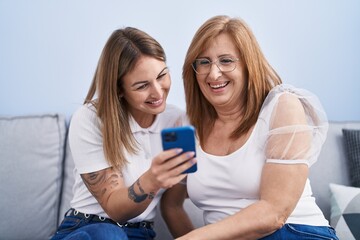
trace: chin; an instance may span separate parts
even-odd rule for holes
[[[159,112],[157,113],[160,113],[164,111],[166,107],[166,103],[165,102],[160,106],[158,107],[160,108],[155,109]]]

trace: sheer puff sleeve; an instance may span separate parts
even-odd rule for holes
[[[265,154],[267,163],[292,164],[306,164],[310,166],[316,161],[326,138],[328,128],[328,124],[326,115],[321,104],[316,96],[307,90],[295,88],[290,85],[280,85],[271,90],[264,103],[259,117],[262,121],[262,133],[266,134],[265,138]]]

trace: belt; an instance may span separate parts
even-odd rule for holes
[[[149,229],[153,229],[153,222],[147,221],[138,222],[132,223],[133,222],[128,222],[121,224],[116,222],[111,219],[103,217],[93,214],[85,214],[78,211],[72,208],[70,209],[69,209],[65,216],[76,217],[74,216],[78,217],[88,219],[94,222],[109,223],[114,224],[122,228],[124,227],[131,228],[139,228],[141,227]]]

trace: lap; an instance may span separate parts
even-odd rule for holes
[[[111,240],[152,240],[155,238],[156,234],[152,226],[152,222],[145,221],[138,223],[132,223],[118,224],[110,219],[91,214],[86,214],[79,212],[72,208],[64,214],[64,218],[51,240],[74,240],[72,239],[81,240],[104,240],[102,239]]]
[[[94,223],[88,224],[72,219],[65,219],[59,228],[52,240],[60,240],[58,239],[69,240],[101,240],[105,239],[114,240],[128,240],[127,236],[123,229],[113,224],[107,223]]]
[[[69,234],[64,240],[77,240],[81,239],[86,240],[101,240],[105,239],[114,240],[128,240],[127,236],[123,230],[119,227],[115,225],[106,223],[93,223],[95,224],[90,224],[77,229]]]
[[[265,237],[260,239],[261,240],[282,240],[280,239],[289,240],[303,239],[308,240],[339,240],[336,236],[335,231],[333,228],[325,226],[314,226],[298,224],[294,224],[288,223],[290,224],[285,224],[282,228],[269,235]]]

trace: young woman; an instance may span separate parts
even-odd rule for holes
[[[309,168],[316,161],[326,136],[328,125],[325,113],[316,96],[305,90],[282,84],[281,79],[264,57],[252,32],[242,20],[225,16],[215,16],[204,23],[196,33],[187,52],[183,68],[183,77],[189,121],[197,130],[199,145],[197,149],[198,171],[187,176],[187,186],[180,184],[170,189],[163,195],[162,206],[163,214],[174,236],[185,235],[177,239],[205,240],[264,239],[337,239],[334,229],[330,227],[328,222],[315,202],[308,177]],[[192,231],[191,223],[182,209],[182,204],[186,194],[204,213],[205,226]]]
[[[172,127],[182,124],[183,113],[177,108],[165,103],[170,89],[171,81],[164,51],[157,41],[144,32],[134,28],[128,27],[114,31],[108,40],[101,55],[90,89],[83,105],[74,114],[71,121],[69,133],[69,140],[71,152],[75,163],[75,175],[74,196],[71,202],[71,208],[66,214],[53,239],[153,239],[155,235],[152,222],[155,215],[155,208],[159,201],[164,189],[168,188],[182,180],[185,176],[182,172],[193,164],[195,160],[187,161],[195,156],[193,152],[179,154],[181,149],[162,151],[161,145],[160,132],[163,128]],[[171,162],[166,160],[172,158]]]

